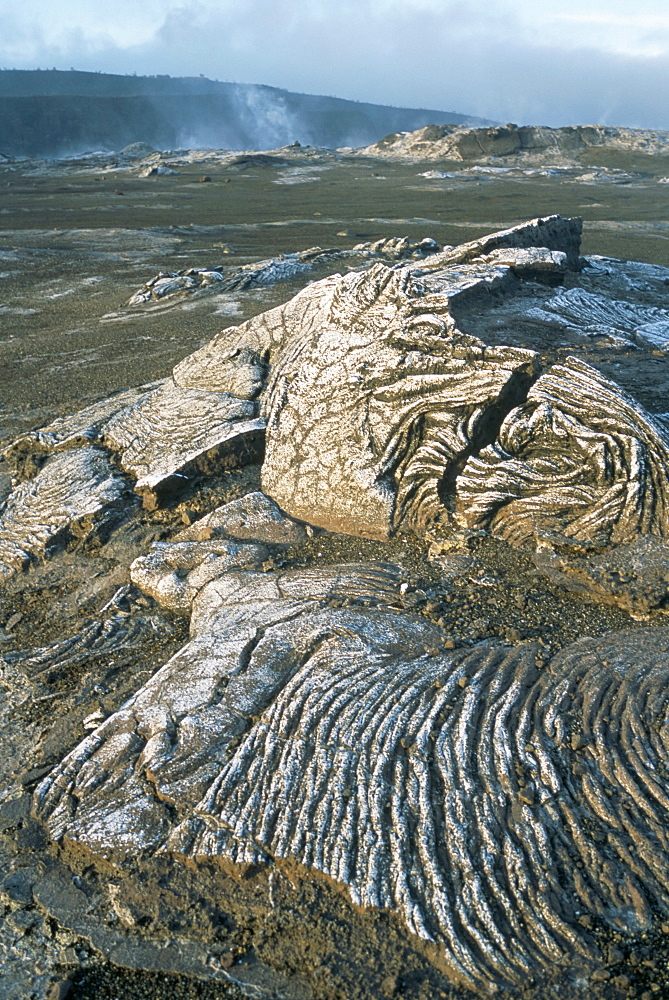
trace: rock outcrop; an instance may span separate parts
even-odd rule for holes
[[[48,682],[53,670],[117,648],[140,650],[151,621],[145,606],[190,626],[189,640],[112,712],[86,716],[88,735],[42,778],[34,794],[34,814],[53,838],[126,866],[170,859],[196,867],[215,860],[236,873],[288,864],[342,887],[354,906],[391,912],[453,983],[480,992],[568,974],[586,982],[602,959],[594,924],[622,934],[642,934],[669,915],[669,786],[667,782],[669,631],[657,613],[669,610],[669,443],[664,398],[652,410],[609,376],[614,356],[656,360],[666,349],[666,271],[579,256],[580,221],[549,217],[426,255],[393,243],[395,258],[311,283],[286,303],[223,332],[176,367],[171,377],[24,436],[6,451],[17,477],[0,513],[0,560],[6,578],[97,531],[123,551],[122,532],[133,536],[126,581],[103,615],[57,645],[2,660],[8,675]],[[444,616],[431,615],[426,585],[398,552],[411,533],[425,548],[424,566],[446,589],[475,562],[467,546],[490,536],[523,555],[547,580],[642,619],[550,650],[542,636],[471,637],[457,647]],[[260,461],[261,486],[196,516],[184,507],[178,531],[169,510],[181,488],[193,500],[211,479]],[[325,560],[318,544],[336,531],[377,553]],[[173,528],[144,535],[140,516]]]
[[[87,738],[37,790],[37,805],[56,838],[66,836],[101,851],[169,851],[192,858],[219,857],[247,866],[290,857],[345,886],[356,905],[393,910],[414,934],[441,947],[453,980],[476,990],[492,982],[514,985],[560,964],[592,965],[599,953],[576,919],[583,908],[615,927],[639,931],[651,926],[653,908],[669,906],[666,797],[653,778],[664,756],[669,630],[617,634],[569,646],[549,662],[536,642],[512,648],[483,644],[467,652],[443,653],[444,631],[408,613],[383,607],[401,601],[400,574],[395,567],[337,566],[315,573],[262,574],[231,572],[201,590],[194,603],[192,640],[131,701]],[[365,601],[367,608],[332,609],[332,601]]]
[[[543,126],[519,126],[511,124],[478,128],[449,125],[429,125],[415,131],[394,133],[374,144],[356,152],[360,155],[395,159],[428,160],[458,160],[468,162],[485,162],[491,159],[509,161],[521,158],[526,161],[555,163],[572,159],[592,147],[607,147],[611,149],[648,153],[666,153],[669,148],[669,133],[656,131],[595,125],[554,128]]]

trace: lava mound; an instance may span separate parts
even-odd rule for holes
[[[170,857],[191,866],[216,859],[241,872],[293,861],[312,877],[328,876],[357,907],[391,912],[456,985],[478,990],[564,974],[588,978],[602,960],[594,925],[633,936],[669,915],[669,630],[659,616],[669,608],[669,419],[647,372],[669,347],[668,274],[619,261],[579,257],[581,222],[552,215],[454,248],[423,241],[421,254],[353,262],[349,271],[311,282],[286,303],[225,331],[176,366],[170,378],[97,404],[19,439],[5,452],[16,482],[0,514],[0,576],[12,581],[44,561],[124,551],[119,539],[221,474],[222,470],[260,465],[260,487],[206,512],[157,540],[145,534],[126,562],[127,580],[108,612],[79,635],[11,662],[29,678],[48,675],[68,658],[132,646],[141,660],[148,612],[122,608],[133,593],[158,613],[189,620],[187,643],[45,776],[34,792],[34,812],[55,840],[78,845],[114,863]],[[434,579],[445,551],[463,559],[472,543],[491,536],[530,559],[535,574],[630,617],[629,627],[570,642],[555,652],[538,636],[522,641],[486,638],[453,643],[448,620],[426,613],[426,588],[401,558],[380,557],[404,536],[417,538]],[[335,533],[377,544],[379,559],[319,560],[318,541]]]

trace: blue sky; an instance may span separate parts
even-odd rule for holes
[[[542,0],[202,0],[53,0],[0,0],[0,66],[7,68],[69,68],[143,74],[198,75],[389,104],[452,110],[499,120],[556,125],[591,122],[669,129],[669,4],[661,0],[563,0],[558,4]]]

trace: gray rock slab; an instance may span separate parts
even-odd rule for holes
[[[24,474],[33,475],[35,470],[35,458],[42,458],[44,454],[92,444],[99,441],[102,429],[116,413],[138,402],[148,393],[160,387],[163,383],[159,381],[123,391],[93,404],[71,415],[57,419],[50,424],[21,436],[10,444],[2,454],[2,458],[10,465],[18,476],[23,478]]]
[[[669,299],[669,268],[663,266],[635,261],[627,261],[596,255],[587,255],[583,259],[586,266],[582,276],[593,288],[616,295],[634,293],[648,293],[660,301]]]
[[[169,380],[158,389],[145,395],[141,400],[116,414],[104,427],[103,440],[106,447],[119,452],[121,467],[136,479],[135,488],[138,492],[153,493],[174,476],[186,476],[190,470],[205,465],[210,454],[220,457],[223,452],[234,453],[234,449],[256,438],[264,429],[264,421],[257,416],[257,404],[228,394],[181,388]]]
[[[269,556],[269,550],[261,545],[241,544],[221,538],[207,541],[176,541],[172,543],[156,543],[149,553],[134,560],[130,568],[130,576],[134,585],[153,598],[162,606],[179,613],[189,614],[194,600],[201,589],[212,580],[233,569],[242,568],[258,568]]]
[[[236,539],[254,541],[274,545],[296,545],[305,541],[308,536],[305,526],[286,516],[272,499],[261,492],[257,491],[246,495],[220,507],[196,521],[177,535],[173,541],[201,541],[226,536]]]
[[[0,516],[0,578],[7,578],[28,564],[31,560],[44,556],[49,546],[59,538],[74,536],[82,539],[99,529],[102,521],[125,505],[132,509],[125,480],[110,463],[104,452],[93,447],[83,447],[52,456],[34,479],[19,484],[10,495]]]
[[[570,261],[566,252],[562,250],[553,250],[542,247],[518,248],[509,248],[500,247],[482,255],[480,259],[486,264],[506,265],[519,275],[529,278],[535,278],[549,277],[553,279],[562,279],[569,268]]]
[[[578,219],[569,219],[556,215],[531,220],[511,228],[491,234],[476,240],[447,249],[431,258],[428,267],[437,268],[447,265],[461,263],[484,257],[500,249],[514,248],[527,249],[536,247],[564,253],[569,267],[576,268],[579,261],[582,221]]]
[[[632,345],[638,344],[656,349],[669,350],[669,311],[654,307],[598,295],[580,288],[571,288],[557,293],[540,309],[530,309],[528,317],[561,326],[584,336],[608,338],[613,342]]]

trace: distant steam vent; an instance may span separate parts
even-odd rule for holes
[[[266,149],[294,142],[332,147],[369,145],[391,132],[416,130],[431,123],[485,125],[484,120],[444,111],[388,107],[323,96],[297,94],[267,86],[221,82],[200,78],[140,77],[80,72],[0,70],[0,152],[10,156],[60,156],[95,149],[116,150],[139,140],[159,148],[189,148]]]

